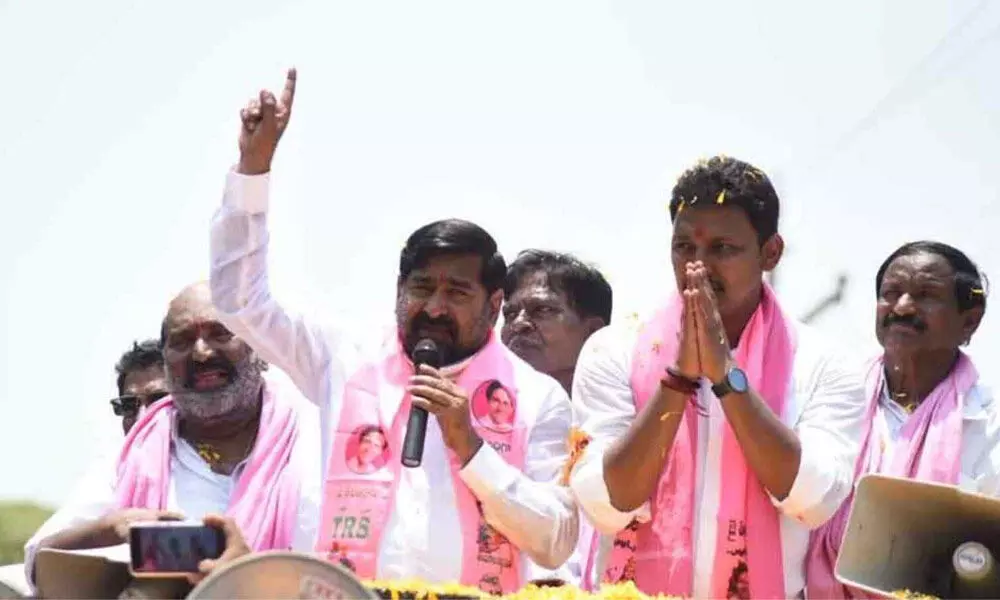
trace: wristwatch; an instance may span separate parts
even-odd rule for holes
[[[727,371],[722,381],[712,386],[712,391],[717,398],[721,399],[725,396],[734,392],[738,394],[746,393],[749,389],[747,376],[745,372],[736,366],[731,366]]]

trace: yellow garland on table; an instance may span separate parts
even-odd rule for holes
[[[903,589],[899,590],[892,591],[892,597],[910,600],[941,600],[936,596],[934,596],[912,591],[907,589]]]
[[[431,584],[421,580],[413,579],[403,580],[376,580],[363,582],[365,586],[371,589],[387,592],[392,600],[399,600],[404,594],[413,596],[418,599],[437,600],[437,596],[452,596],[482,599],[492,598],[492,596],[481,591],[477,588],[466,586],[456,583]]]
[[[493,600],[500,597],[506,600],[671,600],[679,597],[656,594],[652,596],[644,594],[631,582],[616,584],[603,584],[598,592],[589,593],[574,586],[542,587],[530,584],[514,593],[502,596],[493,596],[475,588],[454,583],[444,584],[431,584],[418,580],[406,580],[376,581],[365,582],[366,587],[380,591],[392,600],[401,600],[405,597],[410,597],[420,600],[439,600],[439,598],[456,597],[480,600]]]

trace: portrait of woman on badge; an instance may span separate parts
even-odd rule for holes
[[[357,428],[346,448],[345,462],[348,469],[357,474],[371,474],[381,469],[389,462],[389,449],[387,437],[382,427],[373,423]]]
[[[513,430],[516,411],[516,397],[498,381],[492,380],[480,385],[473,395],[472,404],[473,416],[481,426],[489,430],[500,433],[507,433]]]

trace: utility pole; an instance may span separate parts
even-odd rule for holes
[[[811,323],[823,313],[834,306],[842,302],[848,281],[848,277],[844,274],[840,274],[837,278],[834,291],[824,298],[812,309],[801,318],[801,321],[805,323]]]

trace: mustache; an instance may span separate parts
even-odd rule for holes
[[[917,317],[908,315],[900,315],[893,313],[889,313],[883,320],[882,327],[888,327],[895,324],[906,325],[920,332],[925,331],[927,327],[925,323]]]
[[[427,314],[422,312],[413,319],[410,325],[410,334],[415,336],[420,329],[429,327],[445,329],[455,341],[458,336],[458,326],[453,320],[445,316],[434,318]]]
[[[537,333],[516,333],[510,335],[506,343],[510,347],[514,346],[520,348],[535,348],[543,345],[543,341]]]
[[[236,365],[221,357],[217,357],[204,362],[197,362],[192,359],[189,359],[186,366],[186,376],[184,384],[189,389],[194,387],[195,378],[201,374],[212,371],[220,371],[224,373],[228,383],[232,383],[235,380],[237,373]]]

